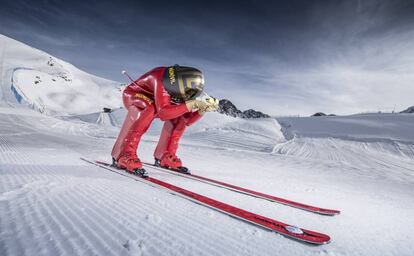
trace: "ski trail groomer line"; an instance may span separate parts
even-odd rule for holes
[[[201,118],[204,113],[218,110],[218,100],[211,97],[203,93],[204,85],[204,78],[202,72],[195,68],[175,65],[168,67],[157,67],[143,75],[137,80],[128,85],[123,92],[123,102],[128,112],[111,154],[114,163],[118,168],[125,169],[130,172],[144,176],[147,175],[137,154],[138,145],[142,136],[148,129],[152,121],[156,118],[160,118],[164,123],[160,138],[154,153],[155,164],[161,167],[174,169],[183,172],[189,172],[187,167],[183,167],[181,160],[176,155],[180,139],[184,132],[186,127],[194,123]]]

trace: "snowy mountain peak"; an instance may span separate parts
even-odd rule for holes
[[[219,108],[218,112],[229,116],[235,117],[248,118],[248,119],[253,118],[269,118],[270,116],[259,111],[253,110],[255,109],[250,109],[243,111],[239,110],[231,101],[226,99],[222,99],[219,103]]]

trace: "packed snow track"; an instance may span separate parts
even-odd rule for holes
[[[45,116],[28,109],[4,107],[0,109],[0,197],[1,255],[205,255],[370,255],[380,253],[384,255],[410,255],[413,249],[409,234],[414,226],[411,217],[414,213],[413,203],[412,178],[402,179],[406,175],[412,177],[413,166],[408,157],[391,162],[396,156],[373,158],[354,155],[357,160],[355,167],[344,159],[312,157],[302,149],[298,155],[292,150],[285,154],[294,141],[278,142],[279,152],[245,151],[248,139],[243,141],[243,147],[225,148],[211,145],[208,138],[203,144],[196,126],[183,141],[181,156],[199,174],[306,203],[340,209],[343,214],[333,217],[321,216],[250,197],[149,169],[151,175],[208,196],[282,221],[329,234],[333,239],[331,244],[320,247],[310,247],[234,219],[149,186],[135,182],[88,165],[79,160],[80,155],[109,161],[109,153],[116,134],[116,129],[100,125]],[[159,125],[155,124],[139,150],[141,157],[149,161],[156,143],[155,136]],[[312,146],[305,147],[315,154],[325,142]],[[345,157],[351,153],[344,150]]]

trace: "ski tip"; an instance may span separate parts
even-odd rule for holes
[[[306,239],[301,239],[297,237],[300,240],[309,244],[316,245],[322,245],[329,244],[331,241],[331,237],[328,235],[316,232],[314,232],[307,230],[303,230],[303,235],[305,238]]]

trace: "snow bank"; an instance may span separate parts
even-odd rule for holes
[[[283,135],[281,131],[281,126],[276,120],[272,119],[250,119],[236,118],[221,114],[217,113],[207,113],[203,118],[188,130],[192,136],[196,136],[201,133],[209,133],[212,135],[216,134],[217,132],[236,135],[237,134],[252,135],[263,138],[259,141],[276,143],[281,142],[285,140]]]
[[[312,117],[302,117],[276,118],[282,125],[286,136],[291,139],[293,136],[302,137],[326,137],[330,137],[350,140],[365,141],[385,141],[389,142],[394,141],[399,141],[409,143],[414,142],[414,115],[408,114],[360,114],[362,115],[340,116]]]
[[[283,118],[278,118],[284,133],[289,140],[274,147],[273,153],[287,155],[319,161],[332,161],[336,163],[340,162],[353,167],[375,173],[379,176],[402,181],[409,179],[414,181],[413,163],[414,155],[414,115],[410,114],[366,114],[360,115],[329,117]],[[393,170],[398,168],[402,169],[396,175]],[[382,171],[384,166],[390,167],[386,172]]]
[[[81,115],[63,116],[59,116],[60,119],[72,121],[77,121],[90,123],[104,126],[108,126],[121,127],[126,113],[124,109],[116,109],[115,111],[110,113],[104,112],[98,112],[87,114]]]
[[[213,112],[215,113],[206,113],[198,122],[187,128],[181,142],[187,144],[208,146],[220,148],[267,152],[271,152],[274,146],[279,143],[285,141],[284,137],[281,131],[281,127],[277,121],[273,119],[248,119],[236,118]],[[159,120],[154,120],[144,139],[157,141],[162,128],[163,123]]]

